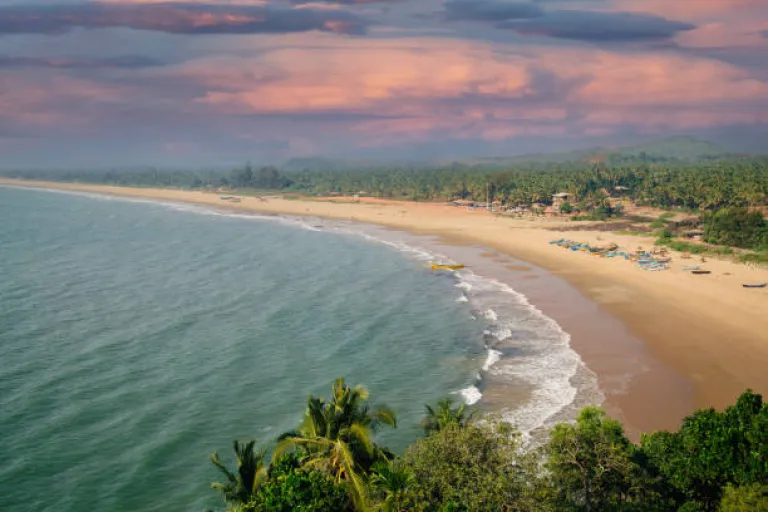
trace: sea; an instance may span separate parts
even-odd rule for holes
[[[366,225],[316,219],[242,214],[189,205],[72,192],[0,187],[0,461],[0,510],[49,512],[205,510],[222,506],[209,484],[221,478],[208,459],[213,451],[232,461],[232,440],[254,440],[264,445],[300,423],[308,395],[327,396],[336,377],[367,387],[373,404],[387,404],[398,412],[398,429],[381,431],[376,439],[399,453],[419,437],[424,405],[446,396],[497,412],[516,425],[527,441],[556,422],[571,419],[580,405],[602,400],[594,376],[570,347],[569,335],[507,283],[469,271],[433,272],[427,263],[452,259],[416,237]],[[492,388],[494,400],[483,399]]]

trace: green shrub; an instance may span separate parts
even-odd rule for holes
[[[751,212],[746,208],[726,208],[704,216],[704,239],[710,243],[757,250],[768,248],[768,224],[761,213],[756,211]]]
[[[336,511],[341,512],[353,510],[347,490],[344,485],[335,483],[333,479],[324,473],[302,469],[298,456],[294,454],[287,454],[274,461],[270,468],[267,481],[257,492],[252,502],[244,508],[244,512],[315,512]]]
[[[763,484],[757,483],[748,486],[736,487],[729,485],[725,489],[719,510],[721,512],[768,512],[768,484]]]

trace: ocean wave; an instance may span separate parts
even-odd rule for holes
[[[503,352],[489,348],[487,356],[482,368],[485,372],[489,371],[494,364],[498,362],[501,358]]]
[[[455,393],[461,396],[465,403],[469,405],[474,405],[482,399],[482,392],[475,386],[470,386],[460,390]]]
[[[469,299],[464,295],[462,295],[456,299],[456,302],[461,302],[465,303],[468,302]]]
[[[531,304],[525,296],[503,282],[478,275],[467,269],[452,274],[456,280],[455,287],[464,291],[459,301],[469,303],[472,318],[485,322],[485,335],[493,338],[481,370],[498,384],[508,381],[512,387],[522,380],[532,390],[526,403],[515,404],[502,411],[502,416],[517,427],[526,439],[530,439],[531,433],[556,421],[570,420],[561,416],[566,413],[571,414],[569,407],[576,402],[581,392],[580,403],[600,403],[604,398],[597,387],[596,377],[584,364],[580,356],[570,347],[570,336],[557,323]],[[387,241],[365,232],[364,237],[391,247],[423,261],[450,260],[443,255],[402,242]],[[482,400],[482,393],[476,384],[455,392],[469,404],[474,404]],[[573,383],[578,372],[584,376],[577,385]],[[504,355],[503,348],[509,348],[512,355]]]

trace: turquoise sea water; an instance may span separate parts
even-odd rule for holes
[[[307,394],[327,395],[332,380],[339,375],[368,386],[375,402],[387,403],[399,411],[400,429],[381,435],[383,442],[399,451],[416,437],[423,404],[472,385],[486,357],[482,325],[472,317],[453,278],[426,271],[424,263],[356,236],[322,232],[269,220],[213,214],[191,208],[79,195],[0,187],[0,461],[0,509],[11,511],[103,511],[202,510],[220,503],[208,485],[218,476],[207,459],[214,450],[229,460],[231,439],[269,439],[299,423]]]

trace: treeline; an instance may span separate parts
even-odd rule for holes
[[[513,428],[500,420],[475,418],[475,411],[446,399],[426,409],[423,436],[399,456],[374,441],[373,434],[380,428],[397,426],[396,417],[391,408],[370,406],[367,390],[336,380],[328,400],[310,396],[301,426],[278,437],[268,457],[267,448],[255,449],[255,442],[235,443],[236,467],[230,470],[215,454],[211,459],[227,480],[212,485],[221,492],[229,512],[346,512],[376,510],[387,511],[544,511],[713,511],[732,512],[768,510],[768,406],[758,394],[747,391],[726,411],[700,410],[685,419],[678,432],[660,432],[643,436],[639,445],[630,442],[620,424],[595,407],[584,408],[575,423],[555,426],[546,445],[526,452]]]
[[[262,189],[317,195],[339,194],[344,195],[362,194],[386,198],[432,201],[458,198],[485,201],[487,197],[513,205],[550,204],[554,193],[568,192],[586,206],[604,198],[606,193],[626,196],[638,203],[657,207],[712,211],[728,207],[751,207],[768,205],[768,159],[757,159],[697,163],[673,163],[659,164],[637,163],[622,165],[589,164],[581,162],[541,164],[517,164],[510,168],[493,170],[458,164],[434,168],[385,167],[360,170],[314,171],[283,171],[271,166],[256,169],[249,165],[229,171],[164,171],[153,169],[117,171],[46,171],[4,172],[6,176],[19,178],[151,187]]]

